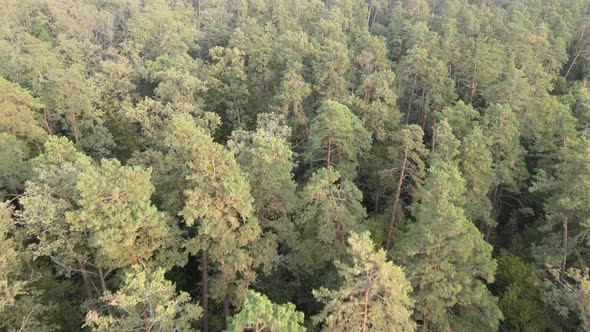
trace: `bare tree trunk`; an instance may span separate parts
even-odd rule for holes
[[[44,123],[46,130],[48,134],[48,135],[52,135],[52,130],[49,124],[48,117],[47,107],[43,107]]]
[[[561,259],[560,280],[561,281],[563,281],[565,276],[566,268],[567,264],[568,242],[568,218],[564,216],[562,220],[563,238],[563,255]]]
[[[227,288],[226,287],[223,300],[224,316],[224,328],[227,329],[228,327],[228,319],[230,314],[229,311],[229,297]]]
[[[363,320],[361,332],[366,332],[367,328],[368,312],[369,297],[370,287],[370,283],[365,291],[364,305]]]
[[[92,299],[92,290],[88,273],[85,266],[84,262],[79,258],[77,260],[78,262],[78,266],[81,272],[83,281],[84,283],[84,290],[86,297],[87,301]]]
[[[208,332],[208,267],[207,254],[205,250],[202,253],[201,269],[202,275],[201,281],[202,285],[202,292],[201,301],[203,310],[202,327],[202,332]]]
[[[327,163],[327,167],[328,169],[331,165],[331,161],[332,143],[332,139],[330,138],[328,142],[328,148]]]
[[[407,162],[408,149],[408,145],[406,144],[404,152],[404,158],[402,163],[402,167],[400,171],[400,175],[398,180],[398,184],[392,210],[392,212],[388,229],[388,234],[386,244],[386,250],[390,248],[395,219],[398,207],[402,184],[404,179]]]
[[[409,119],[412,108],[412,104],[414,96],[415,90],[415,86],[417,78],[415,75],[414,78],[412,85],[410,97],[408,103],[407,111],[406,116],[406,120],[405,122],[406,126],[409,122]]]
[[[102,269],[98,268],[99,275],[100,279],[101,288],[104,295],[106,293],[108,289],[107,288],[104,274],[103,273]]]
[[[434,152],[436,144],[436,116],[433,116],[432,119],[432,135],[431,148],[431,152]]]

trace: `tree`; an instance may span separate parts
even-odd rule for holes
[[[368,231],[361,234],[352,233],[349,238],[347,252],[353,264],[346,264],[336,260],[338,272],[342,280],[342,285],[337,290],[328,290],[324,288],[313,292],[316,299],[326,304],[321,313],[313,318],[315,322],[322,323],[327,330],[342,331],[346,330],[365,331],[383,331],[387,330],[404,331],[413,331],[416,323],[411,319],[413,303],[409,296],[412,291],[410,284],[406,278],[402,269],[386,259],[386,253],[382,248],[376,252]]]
[[[32,287],[34,275],[27,271],[23,262],[27,259],[22,251],[18,250],[18,245],[15,240],[16,232],[16,224],[12,217],[13,209],[6,203],[1,203],[0,208],[0,329],[8,331],[50,331],[56,327],[47,321],[46,317],[53,308],[52,303],[41,303],[40,292]]]
[[[100,267],[111,270],[139,264],[153,264],[170,267],[182,261],[178,245],[174,245],[175,241],[181,234],[167,214],[157,210],[149,201],[154,189],[150,181],[151,171],[142,169],[137,166],[123,166],[116,160],[103,159],[100,166],[87,168],[79,175],[76,187],[81,195],[78,202],[80,208],[74,211],[66,212],[66,222],[86,234],[85,238],[91,248],[95,249],[96,260]]]
[[[27,183],[24,197],[19,200],[24,209],[18,217],[24,228],[24,232],[29,236],[37,240],[29,246],[34,258],[49,257],[56,266],[58,271],[68,276],[74,273],[80,273],[83,280],[86,299],[91,299],[93,292],[87,265],[95,263],[91,250],[88,248],[86,228],[66,222],[66,212],[76,210],[79,206],[78,201],[80,194],[76,186],[78,178],[83,171],[91,166],[91,159],[77,151],[72,142],[64,137],[53,137],[49,138],[45,144],[45,152],[33,160],[34,170],[34,177]]]
[[[383,141],[390,137],[399,124],[401,116],[397,107],[396,102],[397,97],[393,88],[395,75],[391,69],[386,57],[385,42],[380,38],[369,35],[362,39],[363,44],[355,59],[357,65],[361,74],[357,90],[350,98],[351,108],[358,114],[361,119],[363,126],[369,130],[376,141]]]
[[[122,287],[115,293],[106,292],[101,298],[103,310],[92,309],[87,314],[84,326],[96,331],[133,331],[137,330],[154,331],[190,331],[194,322],[200,318],[202,310],[198,305],[190,303],[190,295],[184,292],[177,293],[174,284],[164,278],[165,270],[160,268],[151,271],[136,265],[132,270],[127,272]]]
[[[448,330],[474,329],[495,331],[503,316],[497,305],[497,299],[490,294],[486,287],[486,282],[493,282],[497,263],[491,257],[492,247],[484,241],[479,231],[465,216],[463,207],[464,201],[464,181],[454,163],[435,159],[430,167],[426,181],[420,192],[420,200],[413,208],[416,222],[408,226],[407,232],[394,250],[395,257],[407,270],[407,276],[414,290],[412,297],[416,302],[414,317],[419,321],[423,329]]]
[[[283,74],[283,77],[280,83],[279,92],[275,97],[276,108],[289,119],[294,125],[307,127],[309,120],[303,105],[305,99],[312,93],[310,84],[305,81],[301,74],[303,67],[302,63],[297,62],[293,64],[290,64]]]
[[[516,115],[508,105],[496,104],[486,110],[483,120],[483,128],[484,136],[487,136],[489,140],[489,149],[492,154],[494,177],[491,196],[492,204],[494,215],[498,215],[499,209],[499,202],[503,190],[514,192],[518,190],[520,180],[527,175],[524,165],[525,150],[520,143],[521,129]]]
[[[453,129],[446,119],[442,119],[439,123],[437,123],[434,129],[434,136],[432,140],[432,148],[431,159],[457,164],[457,160],[456,159],[459,154],[460,141],[455,136],[453,133]]]
[[[230,313],[230,302],[240,302],[249,284],[255,280],[257,274],[252,270],[261,263],[261,259],[273,259],[272,255],[258,256],[257,252],[270,249],[264,247],[264,243],[258,243],[261,231],[258,222],[253,214],[252,200],[248,183],[230,151],[213,141],[211,137],[200,128],[196,127],[184,117],[176,117],[172,120],[170,136],[167,143],[184,161],[191,172],[186,179],[191,185],[185,192],[185,204],[180,213],[188,227],[196,226],[196,235],[189,245],[189,250],[193,253],[201,252],[202,291],[203,315],[203,331],[208,329],[209,261],[214,264],[216,274],[214,280],[212,297],[223,301],[226,326]]]
[[[281,331],[298,332],[306,331],[303,325],[304,316],[303,313],[296,311],[294,305],[290,303],[280,305],[273,303],[264,295],[251,290],[247,294],[241,311],[232,318],[230,325],[227,331],[236,332],[241,332],[245,330],[277,332]]]
[[[456,98],[454,91],[454,81],[449,76],[444,64],[441,61],[430,56],[425,48],[419,46],[415,46],[409,50],[407,54],[401,59],[396,70],[397,78],[398,96],[400,96],[400,105],[403,105],[402,111],[405,111],[405,123],[415,123],[420,124],[423,130],[425,130],[428,117],[434,112],[439,111]],[[416,110],[420,111],[418,117],[414,114]]]
[[[479,227],[481,231],[495,227],[496,223],[491,214],[492,210],[492,205],[489,197],[489,193],[494,180],[493,162],[492,155],[488,147],[488,140],[479,127],[475,127],[470,134],[465,137],[461,144],[460,169],[462,176],[465,180],[466,191],[465,194],[465,216]]]
[[[549,173],[540,169],[530,190],[534,192],[540,192],[546,195],[544,206],[545,217],[540,224],[539,229],[544,236],[536,251],[539,261],[552,267],[559,267],[561,282],[569,267],[584,268],[587,264],[589,254],[587,246],[580,239],[584,237],[590,226],[587,218],[590,206],[590,168],[590,142],[584,138],[568,142],[572,145],[561,150],[561,161],[554,166],[554,171]]]
[[[305,157],[310,164],[315,165],[319,162],[325,163],[326,168],[333,167],[348,179],[352,179],[356,177],[356,170],[358,166],[358,158],[370,149],[371,139],[370,133],[363,128],[360,121],[346,106],[334,101],[327,100],[323,102],[310,126],[309,144],[306,150]]]
[[[472,107],[471,105],[467,104],[460,100],[454,105],[443,109],[440,116],[448,122],[456,138],[463,142],[465,138],[474,128],[478,124],[480,119],[479,112]]]
[[[298,264],[305,266],[321,266],[325,263],[341,257],[344,252],[345,241],[350,232],[359,231],[361,223],[366,216],[365,208],[361,205],[362,194],[349,180],[342,178],[340,174],[332,168],[321,168],[315,172],[301,193],[303,208],[300,215],[299,224],[301,231],[301,237],[298,252]]]
[[[400,133],[396,141],[400,144],[399,148],[390,147],[390,153],[392,154],[396,164],[394,168],[386,172],[397,175],[396,188],[393,200],[386,241],[385,248],[389,250],[393,237],[393,231],[395,227],[395,220],[397,217],[400,198],[404,184],[409,187],[409,191],[415,191],[421,184],[422,180],[425,176],[425,167],[423,159],[428,153],[423,144],[423,131],[418,125],[407,125]]]
[[[254,200],[255,214],[263,227],[272,229],[283,238],[290,236],[292,224],[288,217],[295,207],[297,202],[296,189],[296,184],[293,178],[293,154],[287,141],[291,131],[289,127],[284,124],[285,120],[284,116],[271,113],[263,113],[258,116],[258,129],[254,132],[234,131],[228,145],[233,151],[249,182]]]
[[[250,116],[247,112],[247,105],[249,94],[247,83],[247,76],[244,67],[244,52],[236,48],[225,48],[217,46],[211,49],[209,52],[213,62],[208,67],[208,86],[206,100],[207,106],[218,114],[223,114],[223,123],[230,126],[234,129],[245,127],[251,121]]]
[[[17,84],[10,82],[0,77],[0,132],[4,133],[8,133],[31,144],[39,144],[45,141],[47,134],[51,134],[47,117],[43,120],[39,111],[43,106],[39,101],[31,96],[29,92],[21,87]]]
[[[558,328],[556,313],[544,302],[544,296],[542,292],[542,281],[535,272],[531,265],[527,263],[517,256],[511,255],[507,251],[503,250],[498,258],[498,266],[494,290],[498,291],[499,299],[499,306],[505,316],[505,320],[501,324],[501,330],[536,331],[550,327],[558,331]]]
[[[28,158],[30,154],[30,149],[25,142],[8,133],[0,133],[0,197],[4,198],[10,195],[16,196],[23,190],[25,181],[31,177],[31,166]]]

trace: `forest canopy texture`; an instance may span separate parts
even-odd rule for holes
[[[0,0],[0,331],[246,331],[269,332],[298,331],[590,331],[590,0]]]

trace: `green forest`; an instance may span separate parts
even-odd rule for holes
[[[0,0],[0,331],[287,332],[312,331],[404,332],[409,331],[590,331],[590,0]]]

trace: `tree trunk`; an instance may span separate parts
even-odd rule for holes
[[[432,119],[432,135],[431,148],[431,152],[434,152],[436,144],[436,129],[435,131],[436,125],[436,116],[433,116]]]
[[[428,330],[429,323],[429,319],[425,316],[423,316],[423,330],[426,331]]]
[[[201,299],[203,311],[202,326],[202,332],[208,332],[208,266],[207,255],[206,251],[203,251],[202,254],[201,268],[202,276],[201,280],[202,286],[202,294]]]
[[[328,142],[328,148],[327,163],[327,167],[328,169],[331,165],[331,161],[332,143],[332,139],[330,138]]]
[[[99,268],[98,270],[99,274],[101,287],[103,294],[104,295],[107,291],[108,290],[106,284],[105,277],[103,273],[102,269]]]
[[[362,325],[361,332],[366,332],[367,328],[368,312],[369,301],[370,283],[367,287],[367,288],[365,291],[364,306],[363,317],[363,321]]]
[[[492,209],[497,212],[493,214],[497,216],[498,212],[497,213],[498,208],[497,207],[499,203],[500,192],[500,184],[496,184],[494,188],[494,192],[492,202]],[[488,243],[491,235],[492,227],[488,225],[486,231],[485,239]]]
[[[568,219],[565,215],[562,220],[563,238],[563,255],[561,259],[560,280],[561,281],[563,282],[565,275],[567,263],[568,241]]]
[[[229,296],[227,287],[226,287],[224,296],[223,300],[224,318],[224,328],[227,329],[228,327],[228,319],[230,314],[229,311]]]
[[[406,118],[405,124],[407,125],[409,123],[409,119],[412,108],[412,104],[414,96],[415,90],[415,86],[417,78],[415,75],[414,78],[412,85],[410,97],[408,101],[408,105],[407,109]]]
[[[85,267],[85,265],[83,261],[79,258],[78,259],[78,266],[81,272],[83,281],[84,283],[84,290],[86,297],[87,301],[92,299],[92,290],[88,273]]]
[[[407,163],[408,147],[407,143],[404,150],[404,156],[401,169],[396,192],[392,209],[392,212],[388,229],[388,234],[386,244],[386,249],[387,251],[390,247],[392,236],[394,225],[395,217],[397,212],[401,190],[402,185],[405,175],[406,165]]]
[[[49,124],[47,108],[45,107],[43,107],[44,123],[46,130],[48,134],[48,135],[52,135],[52,130]]]

